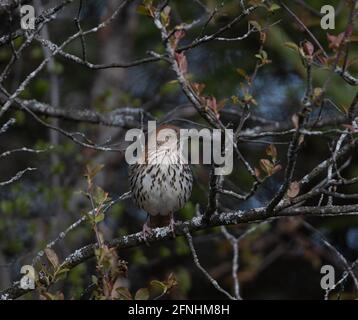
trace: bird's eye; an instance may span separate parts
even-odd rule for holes
[[[166,136],[165,139],[166,142],[170,141],[169,140],[169,136]]]

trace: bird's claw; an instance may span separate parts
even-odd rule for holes
[[[147,237],[152,235],[153,233],[153,231],[151,227],[149,226],[147,222],[145,222],[142,229],[142,233],[140,237],[148,246],[149,244],[147,240]]]
[[[171,217],[169,225],[169,230],[172,234],[174,239],[176,237],[175,230],[175,221],[173,217]]]

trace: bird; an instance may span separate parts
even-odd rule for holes
[[[193,183],[193,175],[189,164],[184,161],[184,154],[180,147],[180,129],[173,125],[165,124],[160,126],[153,132],[148,132],[148,141],[153,138],[153,133],[155,139],[153,145],[147,142],[144,149],[137,162],[129,166],[129,181],[131,194],[134,201],[137,206],[147,212],[147,218],[143,226],[142,232],[142,236],[146,242],[148,236],[153,233],[152,229],[156,227],[168,226],[175,238],[175,226],[174,213],[183,207],[188,201],[191,195]],[[156,139],[162,135],[164,139]]]

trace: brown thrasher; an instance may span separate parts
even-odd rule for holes
[[[154,139],[161,135],[166,139],[155,139],[155,149],[147,143],[145,149],[140,158],[143,163],[136,163],[129,166],[129,175],[130,187],[133,198],[137,206],[146,211],[148,215],[147,219],[143,226],[143,235],[144,241],[151,234],[153,227],[160,227],[168,224],[174,236],[174,212],[182,208],[188,200],[191,194],[193,181],[192,173],[189,165],[183,162],[184,156],[179,147],[179,129],[171,125],[161,125],[156,130]],[[149,140],[154,133],[149,133]]]

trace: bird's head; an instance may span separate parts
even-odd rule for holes
[[[156,144],[157,148],[166,149],[172,151],[177,151],[178,146],[179,144],[180,134],[180,130],[177,126],[165,124],[158,127],[156,131]]]

